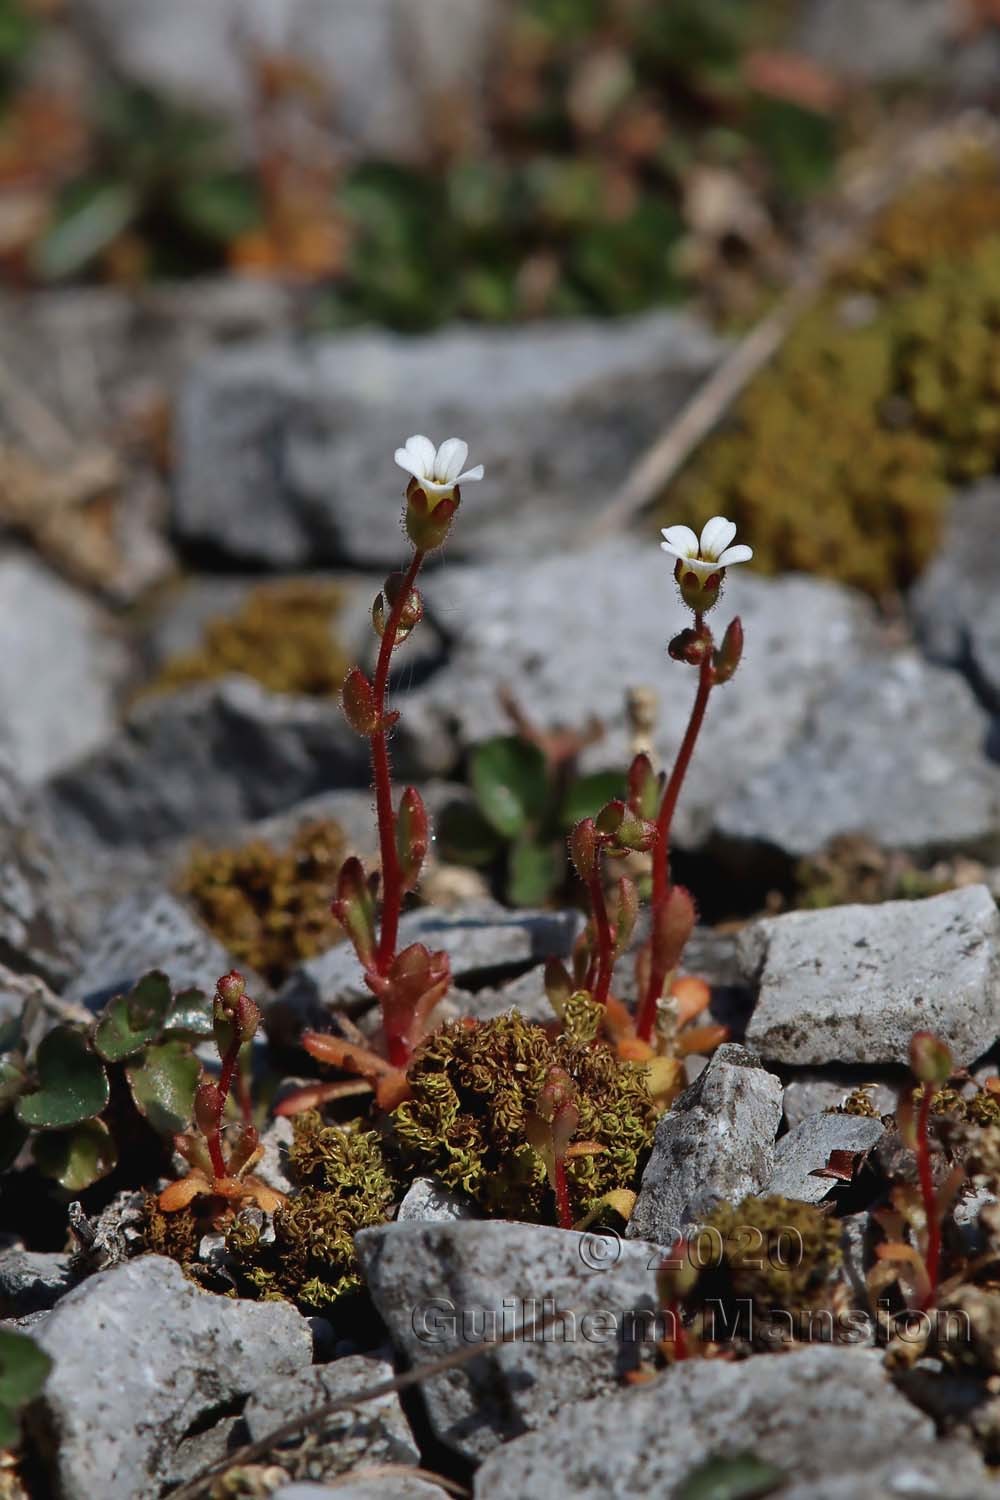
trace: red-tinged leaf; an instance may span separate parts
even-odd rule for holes
[[[373,1083],[360,1079],[355,1081],[345,1081],[313,1084],[304,1086],[285,1096],[273,1109],[274,1116],[289,1117],[311,1110],[317,1109],[324,1104],[338,1099],[373,1092]]]
[[[821,1168],[812,1170],[809,1175],[845,1182],[853,1181],[859,1159],[864,1159],[868,1153],[845,1150],[835,1150],[830,1153],[827,1164]]]
[[[833,74],[808,56],[790,51],[755,50],[744,59],[743,72],[745,81],[753,90],[770,98],[782,100],[814,113],[829,114],[835,110],[843,95],[843,85]]]

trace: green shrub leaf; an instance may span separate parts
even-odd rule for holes
[[[154,970],[139,980],[129,994],[114,997],[105,1008],[95,1032],[95,1048],[108,1062],[118,1062],[138,1052],[161,1035],[171,1006],[172,994],[169,981],[163,973]]]
[[[36,1066],[40,1088],[22,1097],[17,1106],[17,1115],[23,1124],[43,1129],[65,1128],[100,1114],[109,1101],[109,1084],[102,1061],[89,1047],[85,1036],[77,1029],[66,1025],[56,1027],[43,1038],[37,1051]]]
[[[544,817],[549,794],[549,780],[545,757],[539,748],[516,736],[504,736],[485,741],[474,747],[471,755],[470,778],[480,807],[489,824],[505,838],[513,838]]]
[[[73,1193],[80,1192],[110,1173],[117,1164],[118,1154],[115,1142],[107,1126],[99,1119],[90,1119],[66,1131],[47,1131],[37,1136],[32,1145],[32,1153],[39,1170],[58,1181],[62,1187]]]
[[[22,1407],[38,1395],[51,1368],[52,1360],[32,1339],[22,1334],[7,1330],[0,1330],[0,1448],[12,1446],[19,1440],[17,1414]]]
[[[195,987],[176,994],[163,1027],[163,1036],[194,1041],[210,1038],[213,1034],[213,1001],[211,996]]]
[[[624,799],[628,796],[626,776],[617,771],[601,771],[577,778],[567,790],[560,813],[560,826],[568,830],[584,818],[593,817],[608,802],[614,799]]]
[[[565,860],[559,847],[546,844],[537,844],[528,839],[515,842],[510,851],[506,896],[511,905],[521,907],[534,907],[544,904],[561,878],[565,868]]]
[[[190,1123],[193,1112],[195,1092],[202,1067],[185,1042],[175,1040],[147,1049],[142,1058],[127,1067],[126,1072],[136,1105],[157,1132],[169,1135],[183,1131]]]
[[[785,1486],[787,1478],[780,1470],[750,1454],[741,1454],[728,1457],[714,1457],[695,1469],[676,1491],[676,1500],[761,1500],[776,1493]]]

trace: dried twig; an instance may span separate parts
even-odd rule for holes
[[[819,294],[838,265],[861,245],[874,217],[915,177],[942,166],[973,145],[997,146],[997,124],[975,111],[940,126],[931,127],[899,146],[881,163],[860,171],[846,183],[836,212],[847,221],[831,235],[826,223],[821,247],[814,236],[814,249],[782,298],[729,353],[659,438],[641,456],[606,509],[582,533],[582,545],[591,545],[622,527],[658,496],[753,378],[773,358],[807,307]]]

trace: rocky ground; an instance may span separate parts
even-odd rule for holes
[[[378,1014],[354,952],[325,914],[340,860],[378,851],[365,744],[347,725],[336,692],[348,661],[373,668],[372,597],[405,556],[395,447],[411,432],[464,435],[487,478],[464,495],[452,542],[422,580],[426,618],[400,652],[392,686],[394,764],[439,821],[474,802],[473,747],[511,731],[511,705],[545,746],[570,743],[577,772],[621,771],[640,742],[669,768],[688,723],[693,675],[665,652],[686,619],[648,518],[600,544],[587,538],[625,474],[723,360],[732,343],[697,311],[655,310],[616,320],[307,335],[298,288],[222,277],[204,283],[6,293],[0,328],[0,1322],[0,1421],[17,1411],[20,1441],[0,1454],[0,1497],[68,1500],[337,1495],[344,1500],[658,1495],[847,1500],[993,1496],[1000,1462],[1000,935],[1000,483],[993,472],[957,486],[930,564],[912,586],[883,599],[810,574],[732,570],[718,613],[742,618],[746,644],[739,672],[715,693],[674,827],[674,864],[702,912],[681,969],[708,982],[713,1035],[684,1057],[683,1088],[647,1127],[617,1201],[568,1230],[486,1151],[473,1169],[397,1150],[401,1117],[344,1094],[304,1136],[274,1106],[322,1076],[298,1046],[304,1026],[378,1043]],[[144,1073],[140,1045],[215,1064],[205,1029],[166,1043],[180,998],[133,1044],[116,1041],[106,1007],[152,969],[207,991],[237,967],[264,1015],[251,1066],[264,1155],[254,1169],[266,1196],[182,1240],[154,1197],[184,1169],[149,1130],[168,1095]],[[400,940],[449,951],[453,983],[437,1017],[455,1036],[506,1036],[496,1098],[528,1067],[521,1023],[551,1023],[545,961],[568,961],[584,923],[579,895],[558,873],[537,903],[508,905],[509,851],[477,868],[458,865],[442,834]],[[976,98],[994,32],[960,50],[940,5],[920,0],[860,44],[871,6],[805,5],[799,45],[825,67],[857,62],[893,83],[945,56],[951,88]],[[191,55],[189,7],[89,2],[120,67],[157,86],[220,99],[239,124],[247,107],[215,32]],[[416,106],[395,58],[359,24],[336,50],[350,6],[313,7],[301,43],[338,75],[358,142],[402,150]],[[927,1233],[908,1118],[912,1037],[928,1029],[948,1045],[951,1067],[928,1131],[944,1236],[938,1300],[914,1331],[912,1269]],[[307,639],[272,661],[262,583],[322,588],[335,603]],[[283,1224],[338,1194],[330,1278],[299,1276]],[[26,1401],[4,1387],[5,1334],[27,1334],[52,1363]],[[492,6],[440,3],[464,68],[487,50]],[[247,931],[229,898],[255,882],[281,910],[272,931]],[[60,1071],[50,1040],[68,1028],[88,1037],[79,1071]],[[319,826],[333,850],[293,854],[279,880],[273,863]],[[454,56],[413,41],[442,88]],[[87,1158],[59,1159],[60,1142],[83,1121]],[[52,1110],[26,1145],[24,1099]],[[213,905],[191,871],[218,856]],[[623,961],[613,993],[634,1004],[636,983]],[[691,1348],[661,1324],[681,1308]],[[368,102],[392,96],[398,112],[376,117]],[[663,1273],[679,1242],[690,1265]],[[136,1139],[108,1144],[125,1118]]]

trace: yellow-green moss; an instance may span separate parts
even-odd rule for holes
[[[274,984],[279,984],[296,964],[334,945],[344,934],[330,911],[330,901],[346,851],[342,829],[331,820],[317,820],[301,826],[287,848],[279,851],[260,839],[235,849],[195,851],[181,881],[183,892],[192,899],[203,921],[233,955]]]
[[[902,197],[875,227],[869,247],[793,331],[774,363],[753,381],[722,431],[707,443],[667,494],[662,517],[699,526],[710,513],[725,513],[753,543],[756,565],[765,571],[797,569],[842,580],[877,594],[909,582],[929,561],[953,485],[996,468],[1000,454],[1000,363],[995,356],[1000,329],[1000,176],[995,162],[978,157],[950,176],[935,177]]]
[[[167,691],[238,672],[252,677],[272,691],[323,697],[339,693],[349,664],[333,632],[333,621],[343,602],[341,589],[333,583],[309,580],[289,580],[254,588],[236,613],[210,621],[205,628],[201,645],[168,661],[148,690]]]
[[[318,1113],[307,1113],[295,1121],[295,1140],[289,1154],[289,1171],[301,1190],[273,1215],[274,1240],[262,1235],[257,1215],[247,1214],[236,1220],[227,1235],[227,1247],[235,1261],[235,1272],[241,1291],[253,1296],[285,1298],[310,1311],[323,1310],[362,1284],[352,1241],[356,1230],[386,1221],[400,1187],[387,1165],[377,1133],[324,1125]]]
[[[920,899],[953,888],[948,866],[939,866],[931,871],[921,871],[907,855],[884,850],[864,835],[851,835],[837,837],[823,850],[800,861],[796,868],[794,905],[799,908],[821,909],[844,904],[868,904],[901,899]]]
[[[574,1212],[582,1216],[612,1189],[635,1187],[657,1118],[640,1070],[620,1062],[604,1044],[575,1045],[512,1013],[481,1024],[452,1023],[433,1035],[419,1052],[408,1073],[413,1098],[398,1107],[392,1117],[394,1138],[408,1169],[435,1174],[449,1186],[468,1192],[486,1211],[532,1221],[552,1217],[552,1205],[542,1158],[527,1144],[525,1120],[552,1067],[564,1068],[574,1082],[580,1117],[576,1140],[597,1142],[602,1152],[567,1160],[567,1175]]]
[[[696,1244],[705,1263],[691,1304],[719,1299],[725,1306],[751,1303],[765,1330],[772,1314],[790,1314],[793,1331],[804,1325],[801,1315],[833,1308],[835,1288],[842,1261],[840,1221],[813,1205],[774,1195],[757,1198],[748,1197],[740,1205],[722,1204],[708,1216]]]

